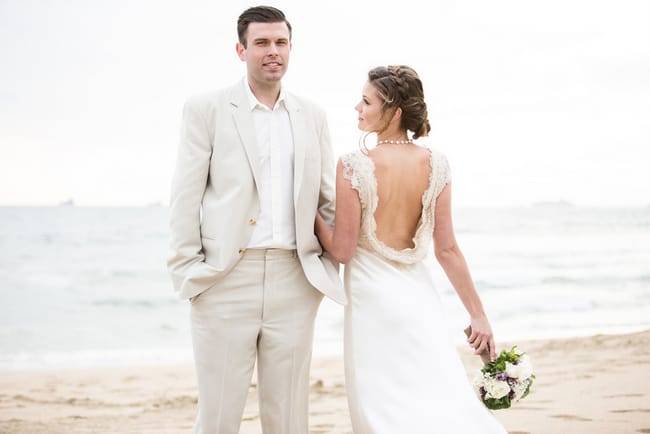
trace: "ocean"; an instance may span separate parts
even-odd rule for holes
[[[167,250],[167,208],[160,206],[121,208],[59,207],[0,207],[0,371],[138,364],[186,363],[192,361],[188,302],[175,297],[165,266]],[[517,340],[629,332],[650,328],[650,208],[608,209],[581,208],[562,203],[509,209],[458,209],[454,211],[456,233],[498,340]],[[342,355],[343,308],[326,299],[322,303],[317,320],[314,350],[315,357]],[[431,255],[430,262],[438,290],[446,306],[451,337],[460,344],[468,318],[449,283]]]

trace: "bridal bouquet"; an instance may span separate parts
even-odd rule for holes
[[[491,410],[509,408],[512,402],[516,402],[528,395],[535,376],[532,371],[532,365],[529,358],[526,354],[517,352],[514,346],[510,351],[502,350],[496,359],[484,365],[474,383],[481,400]]]

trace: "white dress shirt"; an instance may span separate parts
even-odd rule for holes
[[[245,78],[243,84],[247,92],[255,128],[259,159],[258,190],[260,198],[260,213],[255,222],[255,228],[247,248],[273,248],[296,249],[294,205],[293,191],[294,187],[294,144],[288,110],[285,105],[285,94],[282,88],[279,97],[272,109],[259,102],[251,90]]]

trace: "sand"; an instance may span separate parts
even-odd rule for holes
[[[126,433],[190,433],[196,409],[196,384],[192,366],[135,366],[76,370],[16,372],[0,372],[0,433],[22,434]],[[519,348],[530,354],[538,378],[529,396],[509,409],[493,412],[511,434],[591,434],[650,433],[650,331],[624,335],[600,335],[591,337],[517,342]],[[346,401],[342,360],[338,358],[313,360],[310,405],[310,433],[351,433]],[[250,392],[242,423],[241,434],[261,434],[254,384]],[[461,347],[460,354],[471,378],[479,368],[482,362],[467,349]],[[498,348],[507,348],[513,343],[500,343]]]

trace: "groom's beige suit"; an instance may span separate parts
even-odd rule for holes
[[[265,432],[306,433],[306,398],[305,371],[309,369],[313,331],[313,319],[323,294],[342,304],[347,303],[336,265],[324,256],[313,228],[317,211],[333,221],[335,163],[324,112],[314,105],[289,93],[285,93],[284,104],[289,116],[294,146],[293,193],[296,250],[287,251],[247,249],[260,212],[259,184],[260,154],[245,83],[240,82],[228,89],[190,99],[184,107],[181,138],[170,203],[171,248],[168,264],[175,289],[181,297],[192,301],[192,333],[199,386],[199,414],[195,432],[237,432],[256,355],[259,375],[265,377],[265,391],[260,390],[260,400],[268,400],[267,410],[261,409]],[[247,282],[258,274],[260,261],[267,261],[260,273],[260,280],[278,279],[280,288],[285,284],[283,279],[294,279],[286,285],[299,288],[299,295],[291,295],[290,302],[273,305],[274,294],[263,293]],[[294,318],[295,324],[271,324],[275,315]],[[294,402],[297,409],[279,410],[283,402]],[[260,316],[259,322],[250,323],[249,316]],[[283,349],[286,342],[297,347]]]

